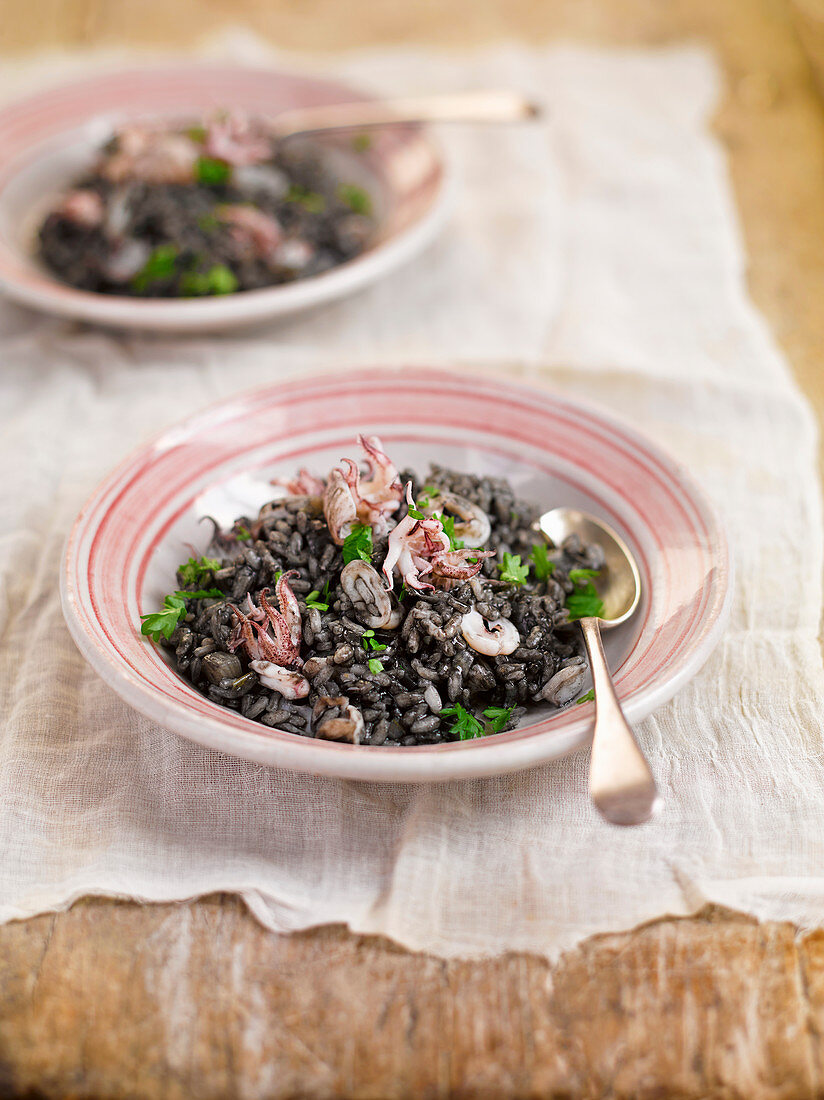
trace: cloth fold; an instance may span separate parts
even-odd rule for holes
[[[824,686],[817,634],[822,600],[822,531],[814,422],[743,286],[744,262],[724,160],[707,123],[720,84],[712,58],[700,48],[643,51],[507,48],[469,56],[392,52],[342,59],[339,71],[383,92],[512,84],[552,105],[547,123],[492,131],[450,129],[446,143],[457,186],[456,217],[429,252],[352,300],[251,333],[205,339],[163,339],[90,330],[0,304],[0,591],[0,920],[67,906],[86,893],[153,901],[182,899],[218,890],[238,892],[263,924],[284,932],[334,920],[443,956],[525,950],[552,956],[592,933],[624,929],[666,913],[687,914],[709,901],[810,927],[824,922],[824,772],[820,731]],[[57,588],[63,540],[84,498],[108,468],[158,429],[202,405],[277,377],[384,361],[462,364],[598,402],[637,426],[681,460],[713,498],[728,528],[738,568],[731,629],[698,677],[637,729],[668,802],[659,820],[633,831],[603,825],[587,801],[585,752],[515,776],[434,786],[392,787],[289,775],[208,751],[159,729],[131,710],[83,664],[61,619]],[[260,45],[234,38],[214,50],[258,62],[267,56]],[[31,70],[9,70],[0,94],[32,82]]]

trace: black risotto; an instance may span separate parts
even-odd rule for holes
[[[121,129],[102,149],[92,170],[64,195],[47,216],[39,229],[39,256],[54,274],[73,287],[99,293],[158,298],[200,297],[265,287],[317,275],[358,255],[369,243],[375,228],[371,195],[356,183],[339,179],[331,170],[321,148],[303,139],[277,143],[262,124],[235,114],[222,114],[199,126],[173,130],[134,125]]]
[[[304,470],[293,480],[278,480],[279,494],[255,516],[240,516],[229,531],[216,526],[206,556],[191,558],[177,570],[177,588],[158,613],[143,616],[143,630],[171,651],[177,668],[203,695],[257,722],[299,735],[368,745],[413,746],[469,739],[515,728],[531,705],[544,702],[560,707],[580,700],[587,672],[581,644],[569,621],[601,610],[592,579],[604,565],[601,547],[572,540],[553,548],[531,526],[543,509],[515,497],[509,481],[432,466],[425,477],[395,469],[377,437],[359,437],[366,461],[346,459],[323,480]]]

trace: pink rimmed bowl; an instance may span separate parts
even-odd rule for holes
[[[175,583],[175,568],[194,548],[205,550],[211,528],[200,520],[207,513],[225,525],[271,497],[270,479],[305,466],[322,474],[352,449],[357,432],[377,433],[397,465],[425,471],[430,460],[476,473],[509,477],[520,495],[544,504],[580,506],[604,518],[622,534],[637,555],[644,592],[633,620],[607,633],[605,643],[619,697],[630,721],[637,721],[665,702],[698,671],[721,636],[729,613],[731,564],[726,539],[708,502],[683,470],[637,433],[597,410],[555,394],[463,374],[408,368],[359,371],[280,384],[225,402],[183,422],[134,454],[102,483],[80,513],[69,538],[61,581],[63,608],[70,631],[87,661],[128,703],[160,725],[204,745],[243,758],[296,771],[372,781],[430,781],[496,774],[528,767],[586,745],[592,732],[593,704],[537,708],[516,731],[479,740],[427,747],[393,748],[337,744],[268,729],[202,697],[171,667],[167,654],[139,634],[140,614],[157,609]]]
[[[220,330],[284,316],[345,296],[371,283],[414,256],[433,239],[445,221],[448,203],[444,163],[432,138],[421,127],[402,126],[375,131],[368,150],[357,152],[350,133],[322,138],[330,160],[342,177],[367,188],[373,198],[378,228],[374,240],[363,254],[325,273],[288,284],[207,299],[138,299],[76,290],[56,279],[36,258],[36,229],[58,196],[92,164],[96,151],[120,123],[137,120],[196,120],[227,106],[255,115],[293,108],[368,99],[366,93],[345,84],[277,70],[185,63],[103,74],[50,89],[0,108],[0,290],[24,305],[59,315],[106,325],[156,331],[201,332]]]

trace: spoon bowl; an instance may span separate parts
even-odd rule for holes
[[[604,818],[615,825],[636,825],[648,820],[663,805],[652,772],[624,716],[614,688],[601,641],[600,631],[627,621],[637,608],[641,593],[640,574],[631,551],[622,538],[604,522],[585,512],[567,508],[557,508],[544,514],[537,523],[538,528],[553,545],[560,547],[570,536],[576,536],[583,544],[594,543],[603,551],[603,565],[592,582],[604,606],[601,615],[578,619],[582,631],[592,674],[596,713],[591,754],[589,782],[592,801]]]
[[[571,535],[578,535],[584,543],[596,543],[603,550],[605,563],[598,576],[592,581],[604,605],[603,613],[600,617],[602,628],[611,628],[627,621],[637,609],[641,595],[641,583],[639,571],[631,551],[622,538],[604,522],[587,513],[569,508],[556,508],[542,515],[538,523],[541,533],[558,547]]]

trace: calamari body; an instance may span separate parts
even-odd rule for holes
[[[115,183],[133,180],[139,180],[150,183],[190,183],[195,179],[196,167],[201,150],[188,135],[137,125],[127,127],[118,132],[115,151],[105,154],[99,166],[100,175]]]
[[[257,674],[260,681],[263,686],[278,692],[285,698],[293,700],[306,697],[310,690],[310,683],[300,672],[287,669],[265,660],[252,660],[249,667]]]
[[[216,215],[220,221],[226,224],[235,243],[245,254],[267,260],[274,258],[281,243],[283,235],[281,227],[275,218],[254,207],[238,204],[224,204],[216,208]]]
[[[397,570],[407,588],[418,590],[430,589],[437,586],[447,588],[470,579],[479,572],[486,557],[492,556],[493,552],[470,549],[450,550],[450,541],[439,519],[431,518],[417,519],[407,514],[390,533],[383,571],[391,588],[394,582],[393,570]],[[409,481],[406,488],[407,502],[411,508],[414,504]]]
[[[77,225],[86,228],[96,228],[102,224],[104,217],[105,210],[102,198],[96,191],[85,188],[73,190],[64,196],[57,209],[58,214]]]
[[[430,498],[425,510],[426,514],[445,513],[456,517],[453,530],[456,539],[462,541],[467,548],[477,548],[483,546],[489,539],[491,532],[491,526],[488,516],[480,507],[466,498],[450,492],[439,490]]]
[[[292,478],[284,477],[272,479],[271,484],[284,488],[290,496],[299,496],[322,497],[325,491],[326,483],[321,479],[312,474],[305,468],[300,468],[297,477]]]
[[[476,609],[464,614],[461,620],[461,632],[468,645],[477,652],[487,656],[498,656],[511,654],[520,644],[520,636],[518,630],[510,620],[503,617],[488,623]]]
[[[237,167],[259,164],[271,158],[273,152],[272,141],[266,134],[261,125],[239,112],[228,112],[210,121],[206,129],[204,148],[207,155]]]
[[[341,545],[355,521],[370,526],[377,535],[384,535],[388,529],[388,520],[398,509],[404,493],[397,470],[383,451],[380,439],[376,436],[365,437],[360,435],[358,441],[365,453],[366,476],[362,476],[356,463],[348,458],[343,460],[344,465],[333,469],[327,482],[324,498],[324,509],[330,532],[335,542]]]

